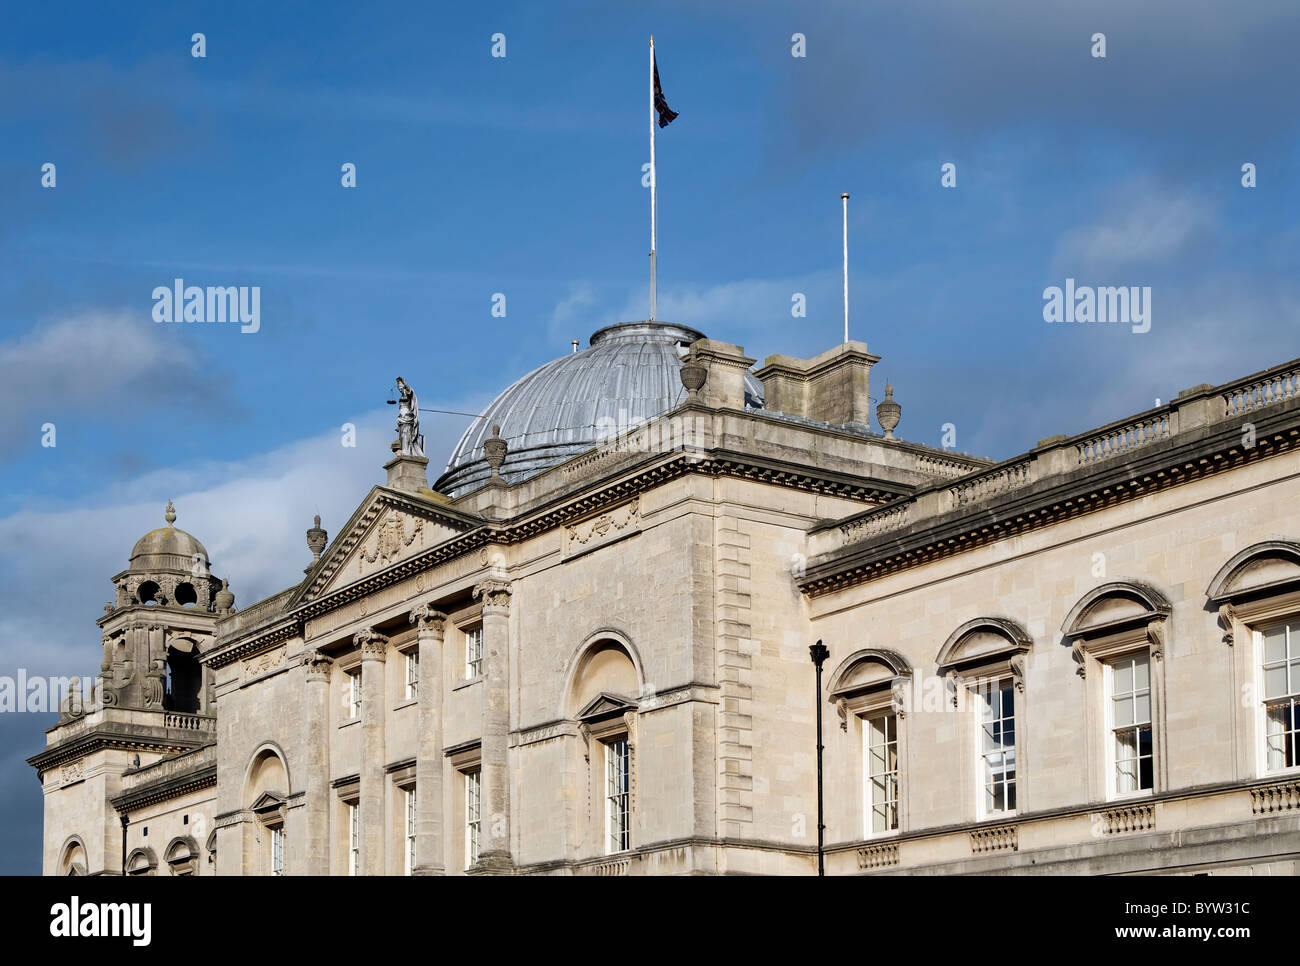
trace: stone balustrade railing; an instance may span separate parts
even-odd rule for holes
[[[1015,825],[1006,825],[972,830],[970,834],[970,844],[972,853],[977,854],[1001,851],[1018,851],[1018,831]]]
[[[1300,781],[1292,781],[1279,784],[1264,786],[1251,789],[1252,812],[1257,815],[1300,809]]]
[[[950,487],[949,492],[953,507],[966,506],[979,501],[987,497],[997,495],[1031,483],[1034,478],[1034,463],[1032,459],[1025,459],[1015,463],[1001,465],[989,470],[968,476]]]
[[[889,505],[865,516],[858,517],[845,524],[840,528],[846,542],[852,542],[869,538],[907,525],[911,512],[911,503],[904,503],[900,505]]]
[[[1101,815],[1101,831],[1107,835],[1132,833],[1155,829],[1154,806],[1150,804],[1137,804],[1128,806],[1121,806],[1108,810]]]
[[[1171,407],[1166,410],[1107,430],[1076,443],[1079,465],[1089,465],[1112,457],[1126,454],[1142,446],[1168,438],[1177,433],[1177,411]]]
[[[1245,384],[1232,385],[1220,395],[1224,403],[1224,417],[1229,418],[1247,413],[1279,401],[1296,398],[1300,391],[1300,366],[1292,366],[1282,371],[1272,370]]]
[[[1032,452],[996,465],[924,486],[910,496],[835,524],[816,528],[810,534],[807,557],[811,560],[846,545],[861,542],[951,511],[964,509],[1018,488],[1095,466],[1202,427],[1258,412],[1268,406],[1300,398],[1300,363],[1293,361],[1221,386],[1202,385],[1188,389],[1167,405],[1073,437],[1059,436],[1041,442]],[[915,460],[933,475],[944,475],[944,458],[920,453]]]
[[[176,712],[164,712],[164,727],[203,733],[213,733],[215,729],[215,718],[204,715]]]

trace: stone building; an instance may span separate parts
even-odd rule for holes
[[[168,523],[137,543],[104,616],[100,685],[85,706],[73,698],[33,759],[45,793],[44,871],[49,874],[810,874],[817,869],[816,701],[824,709],[826,874],[1241,872],[1294,873],[1300,846],[1300,361],[1218,386],[1191,387],[1168,404],[1074,437],[1057,436],[1000,463],[895,438],[901,408],[888,388],[870,427],[869,372],[878,358],[853,341],[808,360],[773,355],[758,370],[742,350],[681,326],[637,322],[600,329],[587,349],[557,359],[510,385],[470,428],[431,488],[424,459],[395,444],[384,484],[373,487],[332,541],[314,525],[305,580],[240,610],[197,540]],[[819,698],[808,647],[820,639],[831,650]]]

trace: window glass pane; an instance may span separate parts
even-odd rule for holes
[[[1264,673],[1265,679],[1265,696],[1269,698],[1278,697],[1287,694],[1287,667],[1283,665],[1275,668],[1266,669]]]
[[[1114,698],[1114,726],[1123,727],[1131,725],[1134,721],[1133,697],[1127,696]]]
[[[1126,660],[1115,664],[1113,674],[1113,688],[1116,693],[1132,691],[1133,687],[1133,666],[1130,661]]]
[[[1138,695],[1135,699],[1134,720],[1138,722],[1149,722],[1151,718],[1150,693],[1146,692]]]
[[[1286,657],[1286,626],[1280,626],[1264,632],[1264,660],[1269,663],[1284,661]]]
[[[1149,659],[1145,654],[1134,659],[1134,689],[1139,690],[1149,688]]]

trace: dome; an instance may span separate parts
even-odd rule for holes
[[[681,351],[704,335],[689,327],[657,322],[631,322],[604,327],[592,335],[588,349],[557,358],[520,378],[489,404],[462,437],[434,488],[457,497],[488,480],[491,470],[484,457],[484,442],[492,437],[492,426],[500,425],[500,436],[510,447],[500,472],[508,482],[519,481],[588,449],[605,439],[671,410],[683,402],[687,394],[680,381]],[[762,406],[762,385],[746,372],[746,403],[755,408]]]
[[[191,571],[197,554],[206,569],[209,559],[205,547],[193,535],[172,526],[177,516],[170,500],[164,515],[167,526],[150,531],[136,542],[130,556],[129,569],[140,571],[178,570]]]

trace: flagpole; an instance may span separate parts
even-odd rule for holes
[[[843,209],[843,290],[844,312],[844,343],[849,342],[849,305],[848,272],[847,225],[847,202],[850,196],[847,192],[841,194]]]
[[[651,232],[650,269],[650,306],[649,321],[656,321],[656,277],[657,217],[655,138],[656,117],[654,95],[654,74],[655,60],[653,34],[650,39],[649,113],[650,145],[650,200]]]

